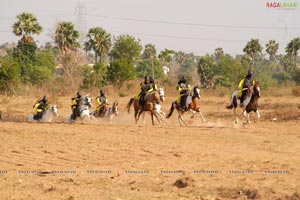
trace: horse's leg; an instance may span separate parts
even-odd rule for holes
[[[233,108],[234,117],[234,121],[236,125],[238,122],[238,116],[236,112],[236,108]]]
[[[162,117],[158,114],[160,113],[157,113],[155,110],[151,112],[153,113],[153,114],[156,118],[159,124],[161,121],[158,116]]]
[[[194,118],[195,114],[195,111],[193,109],[189,109],[190,112],[192,112],[192,114],[191,118]]]
[[[137,119],[136,120],[136,124],[138,120],[139,120],[140,116],[143,112],[141,109],[140,111],[138,111]]]
[[[187,123],[185,121],[182,115],[183,115],[183,112],[180,111],[178,111],[178,120],[179,120],[180,126],[183,123],[185,126],[188,126]],[[181,123],[181,122],[183,122]]]
[[[138,110],[135,110],[134,117],[135,117],[135,121],[136,125],[138,121],[137,117],[139,116],[137,116],[138,114]]]
[[[256,110],[255,113],[256,113],[256,117],[258,117],[253,121],[256,122],[260,119],[260,114],[258,110]]]
[[[249,124],[250,124],[249,113],[246,112],[248,111],[244,110],[243,113],[243,115],[246,119],[246,123]]]
[[[203,123],[206,121],[200,109],[198,107],[198,112],[201,118]]]

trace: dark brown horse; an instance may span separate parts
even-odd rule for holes
[[[156,125],[155,124],[153,116],[155,116],[158,121],[160,121],[155,110],[155,105],[158,103],[160,103],[160,96],[158,92],[156,91],[149,93],[146,94],[144,98],[145,98],[143,106],[139,103],[139,100],[135,98],[131,98],[126,107],[127,108],[129,114],[131,106],[134,105],[134,108],[135,112],[134,114],[136,125],[142,112],[143,113],[145,111],[149,111],[151,115],[152,123],[152,125]]]
[[[193,115],[190,117],[193,118],[196,112],[199,113],[200,117],[202,118],[202,122],[205,122],[205,119],[200,109],[197,104],[197,99],[200,99],[201,95],[200,94],[200,90],[198,86],[199,85],[196,85],[186,99],[187,110],[183,111],[180,109],[181,107],[180,103],[177,103],[177,101],[172,102],[170,110],[166,117],[167,118],[171,117],[172,114],[174,110],[174,108],[177,110],[178,114],[178,119],[181,126],[181,121],[186,127],[187,125],[182,115],[186,112],[188,111],[192,112]]]
[[[258,121],[260,117],[260,114],[258,110],[258,98],[260,98],[260,87],[258,82],[256,82],[254,86],[248,88],[247,93],[246,99],[244,100],[242,110],[243,108],[243,116],[246,118],[247,122],[245,123],[250,124],[249,113],[252,112],[252,111],[256,113],[257,119]],[[240,98],[239,100],[237,96],[238,92],[239,91],[235,91],[232,96],[232,98],[231,105],[230,105],[225,108],[229,109],[233,109],[235,120],[236,125],[238,122],[238,117],[236,112],[236,108],[237,108],[240,102]]]

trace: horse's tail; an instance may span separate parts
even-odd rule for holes
[[[236,96],[234,96],[231,102],[231,105],[230,105],[225,108],[230,109],[231,109],[235,107],[234,103],[235,104],[237,103],[235,103],[237,99]]]
[[[170,107],[170,111],[166,116],[166,118],[170,118],[174,110],[175,106],[174,107],[175,102],[172,102],[171,109]]]
[[[130,109],[135,100],[135,98],[131,98],[126,107],[126,108],[129,114],[130,110]]]
[[[231,102],[231,105],[225,107],[228,109],[232,109],[233,108],[233,104]]]

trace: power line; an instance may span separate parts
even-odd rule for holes
[[[211,24],[205,24],[197,23],[177,22],[165,21],[157,20],[153,20],[139,19],[131,18],[119,17],[105,16],[93,14],[88,14],[88,16],[103,18],[114,19],[119,20],[132,21],[139,22],[156,23],[173,25],[177,25],[194,26],[207,27],[218,28],[237,29],[253,29],[272,30],[276,30],[289,29],[300,30],[300,27],[278,27],[280,26],[275,27],[257,26],[253,26],[235,25],[231,25]]]

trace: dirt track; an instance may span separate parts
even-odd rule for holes
[[[120,105],[120,115],[114,119],[113,124],[101,121],[90,123],[84,123],[66,124],[65,120],[70,112],[69,103],[69,98],[61,98],[57,100],[60,115],[52,124],[30,123],[26,122],[26,117],[32,110],[30,106],[34,100],[30,98],[23,100],[24,104],[14,107],[17,100],[9,99],[2,97],[1,109],[5,118],[0,124],[0,173],[1,199],[110,199],[115,200],[139,199],[143,200],[154,199],[172,200],[179,199],[300,199],[300,144],[300,123],[300,106],[299,101],[296,97],[264,98],[260,100],[262,120],[257,123],[244,127],[242,121],[237,125],[233,125],[232,111],[224,109],[229,99],[224,98],[210,97],[201,99],[200,104],[208,122],[202,123],[199,117],[190,120],[188,114],[184,117],[189,120],[190,127],[180,127],[175,113],[167,123],[162,123],[156,127],[150,126],[150,117],[146,115],[146,124],[134,125],[133,114],[126,113],[123,109],[129,97],[117,99]],[[168,98],[163,107],[163,111],[168,111],[171,102],[174,98]]]

